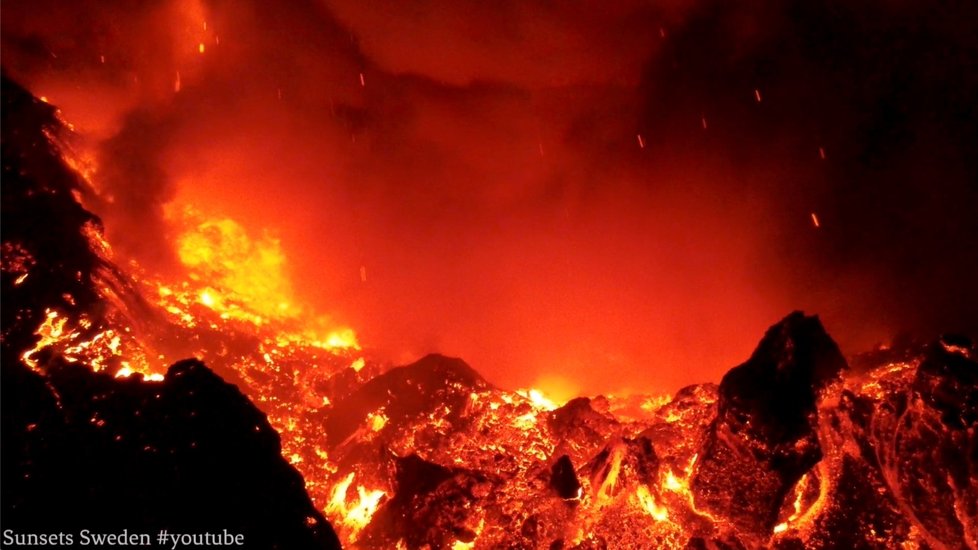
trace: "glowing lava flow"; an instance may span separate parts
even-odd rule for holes
[[[325,510],[330,516],[340,518],[340,532],[347,540],[356,540],[357,535],[370,521],[380,502],[386,495],[384,491],[366,489],[361,485],[356,486],[357,498],[349,502],[348,493],[356,474],[352,472],[334,486],[331,499]]]
[[[657,521],[664,521],[668,520],[669,516],[667,508],[658,504],[654,496],[650,492],[647,486],[641,485],[636,490],[636,496],[639,502],[648,513]]]

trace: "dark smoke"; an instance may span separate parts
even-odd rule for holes
[[[268,227],[283,238],[303,297],[356,327],[365,343],[398,362],[434,350],[464,357],[493,381],[510,387],[539,383],[557,393],[671,389],[689,382],[714,379],[753,349],[755,335],[788,309],[818,312],[846,351],[855,352],[904,332],[928,338],[941,331],[978,332],[978,162],[978,40],[972,3],[836,2],[630,2],[601,5],[536,2],[187,2],[5,2],[2,63],[12,75],[63,108],[67,120],[102,139],[100,166],[116,202],[104,205],[110,237],[143,260],[165,256],[163,208],[171,199],[242,220],[256,232]]]

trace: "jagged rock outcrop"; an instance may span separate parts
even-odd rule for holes
[[[801,476],[821,459],[822,453],[817,434],[818,415],[816,405],[820,391],[838,378],[847,365],[837,346],[827,334],[818,319],[796,311],[769,329],[750,359],[727,373],[720,384],[716,418],[711,425],[693,477],[692,486],[697,506],[729,521],[739,532],[765,537],[770,534],[785,496]]]
[[[968,338],[960,336],[946,336],[930,345],[923,360],[917,370],[913,384],[913,390],[931,408],[940,413],[942,423],[950,430],[972,430],[978,423],[978,361],[978,353],[973,342]]]
[[[364,532],[360,540],[369,547],[394,547],[399,539],[410,548],[418,548],[427,544],[434,548],[450,548],[454,541],[470,542],[476,538],[476,533],[465,524],[471,504],[476,500],[485,497],[491,490],[493,482],[489,476],[463,468],[449,468],[425,460],[416,455],[395,458],[395,492],[392,498],[383,503],[376,513],[370,525]],[[454,505],[450,510],[441,505],[451,501]]]
[[[803,528],[778,541],[777,548],[891,548],[906,540],[927,548],[978,548],[978,465],[973,409],[978,385],[975,347],[967,338],[947,337],[925,346],[905,346],[862,355],[862,374],[847,383],[836,405],[823,407],[819,420],[827,427],[821,432],[833,449],[827,464],[818,468],[817,477],[823,486],[817,514]],[[809,485],[808,495],[801,499],[802,510],[814,504],[820,490]]]
[[[394,368],[374,378],[347,397],[335,404],[325,419],[325,426],[330,447],[334,447],[346,441],[369,414],[381,410],[393,427],[426,413],[436,408],[446,407],[453,419],[464,411],[464,406],[472,392],[488,389],[489,385],[479,374],[460,359],[431,354],[410,365]]]
[[[23,368],[19,377],[4,377],[4,526],[20,530],[57,528],[63,530],[95,529],[152,533],[164,528],[177,533],[228,531],[243,534],[249,548],[340,548],[331,526],[311,504],[298,473],[281,458],[279,438],[266,419],[235,387],[224,382],[204,365],[192,360],[173,364],[162,383],[148,383],[136,377],[116,378],[52,358],[44,380]],[[9,403],[7,395],[29,395],[34,411]]]
[[[887,425],[892,430],[890,438],[877,441],[883,449],[884,467],[899,501],[907,514],[917,519],[926,538],[935,546],[978,548],[978,350],[968,338],[946,336],[940,340],[929,345],[914,375],[910,397],[898,421]]]
[[[590,461],[583,468],[590,480],[591,489],[596,499],[607,499],[620,493],[623,487],[631,489],[639,485],[651,486],[657,481],[659,462],[651,440],[642,436],[635,438],[622,438],[611,441]]]
[[[571,400],[564,405],[550,412],[547,417],[547,422],[554,435],[558,440],[557,446],[569,454],[569,459],[576,462],[581,463],[591,458],[605,443],[612,435],[620,430],[620,423],[610,416],[599,412],[593,408],[591,399],[583,397]]]

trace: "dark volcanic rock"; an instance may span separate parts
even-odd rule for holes
[[[569,451],[571,460],[581,462],[593,456],[609,438],[614,433],[620,429],[620,423],[614,419],[593,409],[591,398],[581,397],[569,401],[565,405],[550,412],[547,416],[547,421],[558,442],[558,447],[565,448]]]
[[[370,413],[382,409],[393,427],[404,421],[415,419],[437,407],[448,407],[454,414],[460,414],[472,391],[488,390],[489,385],[478,373],[460,359],[431,354],[408,366],[397,367],[369,381],[348,397],[338,402],[330,411],[325,423],[329,444],[333,447],[341,444],[351,435]]]
[[[779,543],[778,548],[830,549],[835,548],[882,548],[893,542],[906,540],[910,525],[901,514],[878,470],[868,463],[853,456],[844,455],[841,461],[839,473],[831,494],[827,498],[804,543],[793,546]]]
[[[974,428],[978,419],[978,364],[976,360],[978,353],[970,339],[958,336],[947,336],[929,346],[926,355],[918,368],[913,385],[914,391],[921,396],[929,406],[940,412],[942,423],[952,429],[960,430]]]
[[[590,480],[592,492],[600,499],[617,495],[623,487],[632,488],[641,485],[653,486],[658,476],[659,461],[652,443],[648,438],[640,436],[636,438],[617,438],[609,443],[590,461],[583,468]]]
[[[891,424],[895,433],[879,441],[885,461],[883,465],[898,497],[917,520],[924,536],[936,546],[963,548],[970,542],[970,548],[978,547],[978,425],[975,420],[978,407],[978,351],[968,339],[945,337],[928,347],[914,377],[912,397],[898,421]]]
[[[692,458],[700,449],[701,441],[709,426],[716,416],[718,388],[716,384],[698,384],[685,387],[679,390],[671,401],[656,411],[657,422],[639,434],[652,440],[667,465],[676,472],[687,468]]]
[[[64,364],[53,358],[43,384],[29,381],[41,379],[26,371],[16,378],[4,376],[4,392],[30,393],[35,411],[11,407],[4,399],[4,470],[3,497],[5,526],[19,530],[98,530],[154,533],[163,527],[173,532],[229,532],[243,534],[249,548],[339,548],[335,532],[306,496],[301,476],[280,456],[279,438],[266,419],[235,387],[226,383],[199,362],[191,360],[173,365],[162,383],[145,383],[137,377],[118,379],[77,364]]]
[[[770,329],[748,361],[728,372],[720,383],[717,417],[711,425],[698,461],[692,484],[697,506],[727,519],[742,533],[764,537],[770,534],[785,495],[803,474],[821,459],[822,453],[816,433],[818,419],[816,403],[820,390],[838,378],[846,363],[838,348],[825,331],[818,319],[795,312]]]
[[[581,485],[577,477],[572,463],[568,455],[561,455],[554,463],[551,468],[550,486],[555,490],[558,495],[565,500],[578,498]]]
[[[450,548],[454,541],[471,542],[477,534],[466,526],[467,515],[472,509],[471,503],[489,493],[493,480],[482,473],[462,468],[448,468],[425,460],[415,455],[395,459],[396,492],[394,496],[381,505],[358,541],[367,547],[393,548],[400,539],[410,548],[420,548],[426,545],[432,548]]]

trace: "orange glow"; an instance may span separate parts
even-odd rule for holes
[[[675,492],[681,492],[688,491],[688,488],[685,483],[676,478],[672,471],[669,471],[667,474],[665,483],[663,485],[664,488],[670,491]]]
[[[177,239],[177,249],[180,260],[190,271],[190,278],[220,287],[223,293],[209,287],[200,292],[200,302],[217,311],[261,323],[262,318],[280,318],[295,315],[298,310],[293,306],[294,298],[291,283],[285,273],[285,259],[278,240],[267,236],[257,240],[252,239],[241,225],[230,219],[204,220],[193,225]]]
[[[869,193],[871,181],[847,191],[851,205],[836,200],[860,151],[850,134],[876,133],[826,118],[844,112],[872,121],[885,116],[831,100],[852,90],[799,73],[800,83],[782,81],[782,73],[815,70],[827,60],[752,66],[770,32],[768,10],[752,8],[744,19],[707,21],[713,7],[687,12],[692,3],[522,4],[510,10],[446,3],[430,11],[344,0],[307,14],[305,3],[220,3],[174,0],[148,12],[134,2],[121,20],[110,8],[92,7],[91,21],[105,24],[94,45],[72,20],[45,31],[46,14],[25,20],[26,37],[11,35],[10,48],[30,46],[29,59],[11,70],[93,136],[85,143],[56,143],[66,164],[80,175],[77,197],[104,221],[108,238],[95,222],[82,228],[93,252],[125,275],[93,274],[106,311],[78,313],[74,296],[61,297],[74,308],[35,310],[37,342],[21,359],[38,372],[57,361],[86,364],[106,376],[159,381],[173,361],[195,356],[247,395],[280,436],[281,455],[301,476],[313,505],[326,514],[350,547],[396,490],[391,458],[413,455],[442,468],[488,472],[493,480],[464,486],[474,499],[464,533],[452,532],[436,547],[492,548],[502,529],[538,528],[517,524],[513,506],[531,510],[548,540],[599,548],[597,523],[639,523],[645,531],[688,530],[705,541],[724,537],[729,521],[697,508],[693,492],[703,419],[716,402],[669,407],[676,388],[719,378],[748,355],[769,321],[794,308],[820,312],[834,335],[871,325],[873,303],[929,303],[899,296],[864,297],[858,246],[834,247],[859,216],[891,208],[890,193]],[[489,385],[446,384],[416,418],[399,406],[361,407],[359,390],[392,368],[434,351],[464,358]],[[800,533],[831,500],[837,456],[821,433],[826,458],[786,493],[773,533]],[[578,496],[547,478],[564,455],[571,460]],[[30,291],[45,276],[27,266],[6,268],[17,290]],[[945,145],[939,132],[924,133],[912,153]],[[737,55],[686,55],[694,47],[721,46]],[[640,436],[651,434],[655,460],[634,449]],[[845,260],[846,270],[817,269],[821,260]],[[488,501],[506,519],[477,517]],[[559,408],[578,395],[593,397],[588,406]],[[324,419],[345,424],[336,439],[324,429]],[[429,381],[412,375],[405,387],[427,391]],[[863,394],[885,393],[878,379],[862,386]],[[62,57],[38,65],[34,57],[43,52]],[[627,441],[596,458],[608,440]],[[891,309],[879,318],[903,322]]]
[[[539,390],[532,388],[528,390],[517,390],[516,393],[528,399],[535,408],[539,410],[549,411],[558,408],[559,405],[547,397]]]
[[[219,314],[221,319],[247,322],[258,327],[273,322],[290,324],[290,329],[280,331],[276,339],[280,347],[298,343],[329,350],[354,350],[360,347],[354,330],[347,327],[338,327],[326,317],[313,315],[308,309],[298,306],[284,253],[279,240],[267,234],[254,239],[243,226],[229,218],[204,219],[199,212],[187,209],[175,223],[182,223],[185,229],[176,240],[178,258],[187,269],[190,283],[198,287],[193,300]],[[169,304],[167,309],[177,314],[182,313],[189,302],[184,297],[176,300],[184,306]],[[160,290],[163,299],[173,298],[173,289]]]
[[[599,505],[609,503],[612,498],[616,493],[618,477],[621,471],[622,461],[624,457],[624,451],[621,446],[616,446],[612,449],[609,461],[610,464],[607,475],[604,480],[598,487],[595,496],[595,500]]]
[[[166,368],[165,364],[154,365],[131,339],[130,334],[121,334],[111,328],[96,330],[91,320],[84,316],[77,319],[71,319],[67,316],[52,309],[47,309],[44,320],[34,333],[40,338],[35,346],[22,354],[22,361],[31,368],[39,370],[43,368],[36,355],[42,350],[49,348],[70,363],[81,363],[90,365],[94,371],[99,372],[108,369],[114,364],[118,364],[117,377],[126,377],[138,372],[148,381],[158,381],[164,379],[160,371]],[[127,360],[121,359],[128,349]]]
[[[48,309],[46,312],[45,319],[36,331],[36,335],[40,337],[36,345],[22,355],[23,361],[32,368],[36,368],[38,364],[34,357],[35,354],[46,347],[60,341],[64,333],[66,318],[62,317],[55,311]]]
[[[381,413],[375,414],[370,414],[369,419],[370,426],[372,431],[378,432],[383,429],[386,424],[388,420],[387,416]]]
[[[647,486],[641,484],[636,490],[636,496],[640,504],[650,516],[651,516],[657,521],[663,521],[668,520],[669,516],[668,509],[658,504],[655,498],[650,492]]]
[[[328,334],[324,345],[320,346],[330,349],[359,349],[359,345],[354,330],[346,328],[335,331]]]
[[[355,360],[349,367],[356,372],[360,372],[365,365],[365,360],[361,357]]]
[[[386,494],[384,491],[366,489],[362,486],[357,486],[357,498],[355,502],[348,503],[348,493],[356,474],[352,472],[333,487],[332,494],[329,504],[325,507],[325,512],[329,518],[337,522],[341,532],[352,540],[356,540],[356,536],[370,521],[380,502]]]

